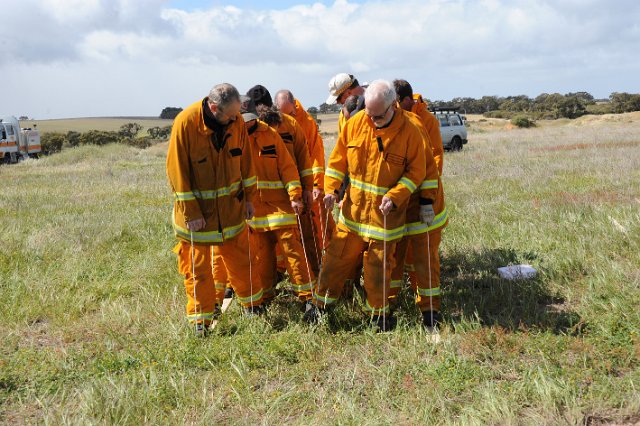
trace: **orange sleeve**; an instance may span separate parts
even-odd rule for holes
[[[319,132],[316,124],[310,116],[305,124],[307,128],[305,133],[307,134],[307,142],[312,163],[313,183],[314,188],[324,189],[324,178],[325,160],[324,145],[323,140]]]
[[[329,158],[326,170],[325,171],[324,184],[325,192],[337,195],[347,172],[347,155],[346,140],[348,139],[346,126],[343,126],[340,132],[335,146]]]
[[[426,125],[430,140],[433,152],[433,156],[437,166],[440,175],[442,175],[443,170],[443,166],[444,152],[442,139],[440,131],[440,125],[438,120],[430,111],[426,111],[428,117]]]
[[[179,116],[173,126],[170,139],[166,162],[166,170],[168,179],[175,198],[175,206],[177,210],[182,212],[186,222],[202,218],[203,216],[198,202],[195,197],[193,190],[199,188],[193,188],[191,180],[191,165],[189,153],[189,137],[185,121]]]
[[[309,151],[303,131],[299,124],[292,118],[290,123],[294,123],[294,131],[293,135],[294,143],[294,151],[297,165],[303,189],[311,191],[313,188],[313,178],[312,163],[309,155]]]
[[[284,185],[289,195],[290,201],[300,200],[302,195],[302,188],[297,168],[286,147],[280,136],[274,131],[272,133],[274,137],[274,143],[276,150],[278,161],[278,171],[281,181]]]
[[[244,189],[245,201],[252,202],[257,190],[257,178],[254,166],[250,143],[248,134],[242,120],[242,117],[239,113],[236,118],[236,122],[241,124],[239,143],[243,152],[241,160],[241,164],[242,184]]]

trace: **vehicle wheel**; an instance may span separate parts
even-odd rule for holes
[[[455,136],[452,140],[451,144],[453,152],[454,151],[461,151],[463,145],[462,140],[459,136]]]

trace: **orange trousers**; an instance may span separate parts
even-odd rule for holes
[[[323,251],[327,248],[328,242],[335,229],[335,222],[332,214],[327,215],[327,211],[323,203],[318,202],[314,202],[312,206],[311,211],[307,210],[299,216],[302,233],[313,278],[317,277],[320,269],[320,263]],[[283,272],[287,269],[287,263],[279,245],[276,248],[278,271]]]
[[[268,300],[275,296],[274,291],[276,272],[276,257],[275,250],[276,246],[281,247],[294,292],[301,301],[311,300],[312,286],[316,284],[312,277],[314,273],[309,271],[310,265],[306,262],[304,249],[300,240],[300,234],[296,228],[284,228],[269,231],[252,233],[252,246],[253,268],[264,291],[264,298]]]
[[[212,247],[213,255],[213,277],[215,289],[216,299],[218,301],[223,300],[226,288],[233,288],[230,283],[228,278],[228,274],[224,263],[221,254],[214,252]]]
[[[342,292],[346,279],[353,274],[354,266],[362,255],[364,271],[364,287],[366,294],[366,304],[364,310],[373,315],[384,315],[389,313],[388,299],[390,292],[390,283],[391,271],[394,265],[393,255],[395,251],[395,242],[386,242],[386,260],[384,256],[384,241],[372,240],[365,240],[356,234],[338,226],[328,245],[313,302],[320,307],[324,307],[336,303]],[[386,277],[383,276],[384,262],[386,262]]]
[[[441,228],[428,233],[424,233],[403,238],[397,245],[395,254],[396,264],[391,275],[391,288],[390,299],[395,299],[402,287],[403,276],[406,269],[409,276],[409,281],[416,294],[415,301],[421,311],[435,310],[440,312],[441,304],[439,247],[441,240]]]
[[[226,269],[230,282],[234,288],[242,305],[248,306],[261,304],[263,291],[255,282],[255,274],[252,287],[250,277],[248,232],[246,228],[236,238],[225,240],[224,244],[215,246],[198,244],[192,245],[188,242],[180,241],[173,250],[178,256],[178,270],[184,277],[184,284],[187,297],[187,305],[186,310],[188,321],[210,323],[213,318],[214,309],[216,304],[222,304],[223,298],[217,298],[214,282],[214,255],[219,255]]]

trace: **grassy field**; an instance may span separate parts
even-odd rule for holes
[[[118,131],[122,125],[135,122],[143,126],[141,133],[146,134],[146,130],[152,127],[164,127],[172,124],[173,120],[162,119],[150,117],[99,117],[97,118],[84,118],[62,119],[38,120],[25,120],[20,122],[21,127],[32,127],[36,125],[38,130],[43,133],[48,132],[61,132],[65,133],[69,131],[84,132],[92,130],[111,131]]]
[[[176,268],[170,219],[172,201],[164,173],[165,143],[143,150],[118,145],[69,149],[49,157],[0,168],[3,187],[0,202],[0,424],[275,424],[639,424],[640,415],[640,116],[627,114],[616,119],[583,117],[580,121],[542,122],[535,129],[511,129],[507,121],[470,117],[470,142],[461,153],[445,153],[444,181],[451,220],[442,244],[445,326],[436,345],[422,332],[409,294],[401,293],[400,327],[392,333],[374,334],[363,325],[358,292],[339,307],[332,322],[314,329],[301,325],[301,315],[288,296],[281,295],[266,318],[244,319],[234,303],[212,337],[195,340],[184,319],[185,292]],[[498,277],[496,267],[528,262],[540,271],[534,280],[508,282]]]

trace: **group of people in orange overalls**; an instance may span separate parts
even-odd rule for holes
[[[257,84],[242,96],[233,85],[225,83],[214,86],[208,96],[183,110],[174,120],[167,158],[167,173],[174,196],[173,224],[178,243],[175,248],[187,298],[187,319],[195,326],[196,334],[202,337],[221,314],[220,307],[225,297],[236,297],[246,315],[262,315],[275,295],[275,288],[286,270],[291,289],[299,301],[305,323],[318,323],[339,300],[346,284],[359,283],[362,270],[368,321],[384,332],[396,326],[393,310],[406,271],[426,328],[433,331],[441,321],[439,255],[440,233],[448,222],[441,179],[443,151],[438,122],[406,80],[376,80],[363,88],[352,75],[341,73],[330,79],[328,104],[342,104],[337,142],[325,168],[324,144],[316,122],[289,90],[279,90],[273,99],[265,87]]]

